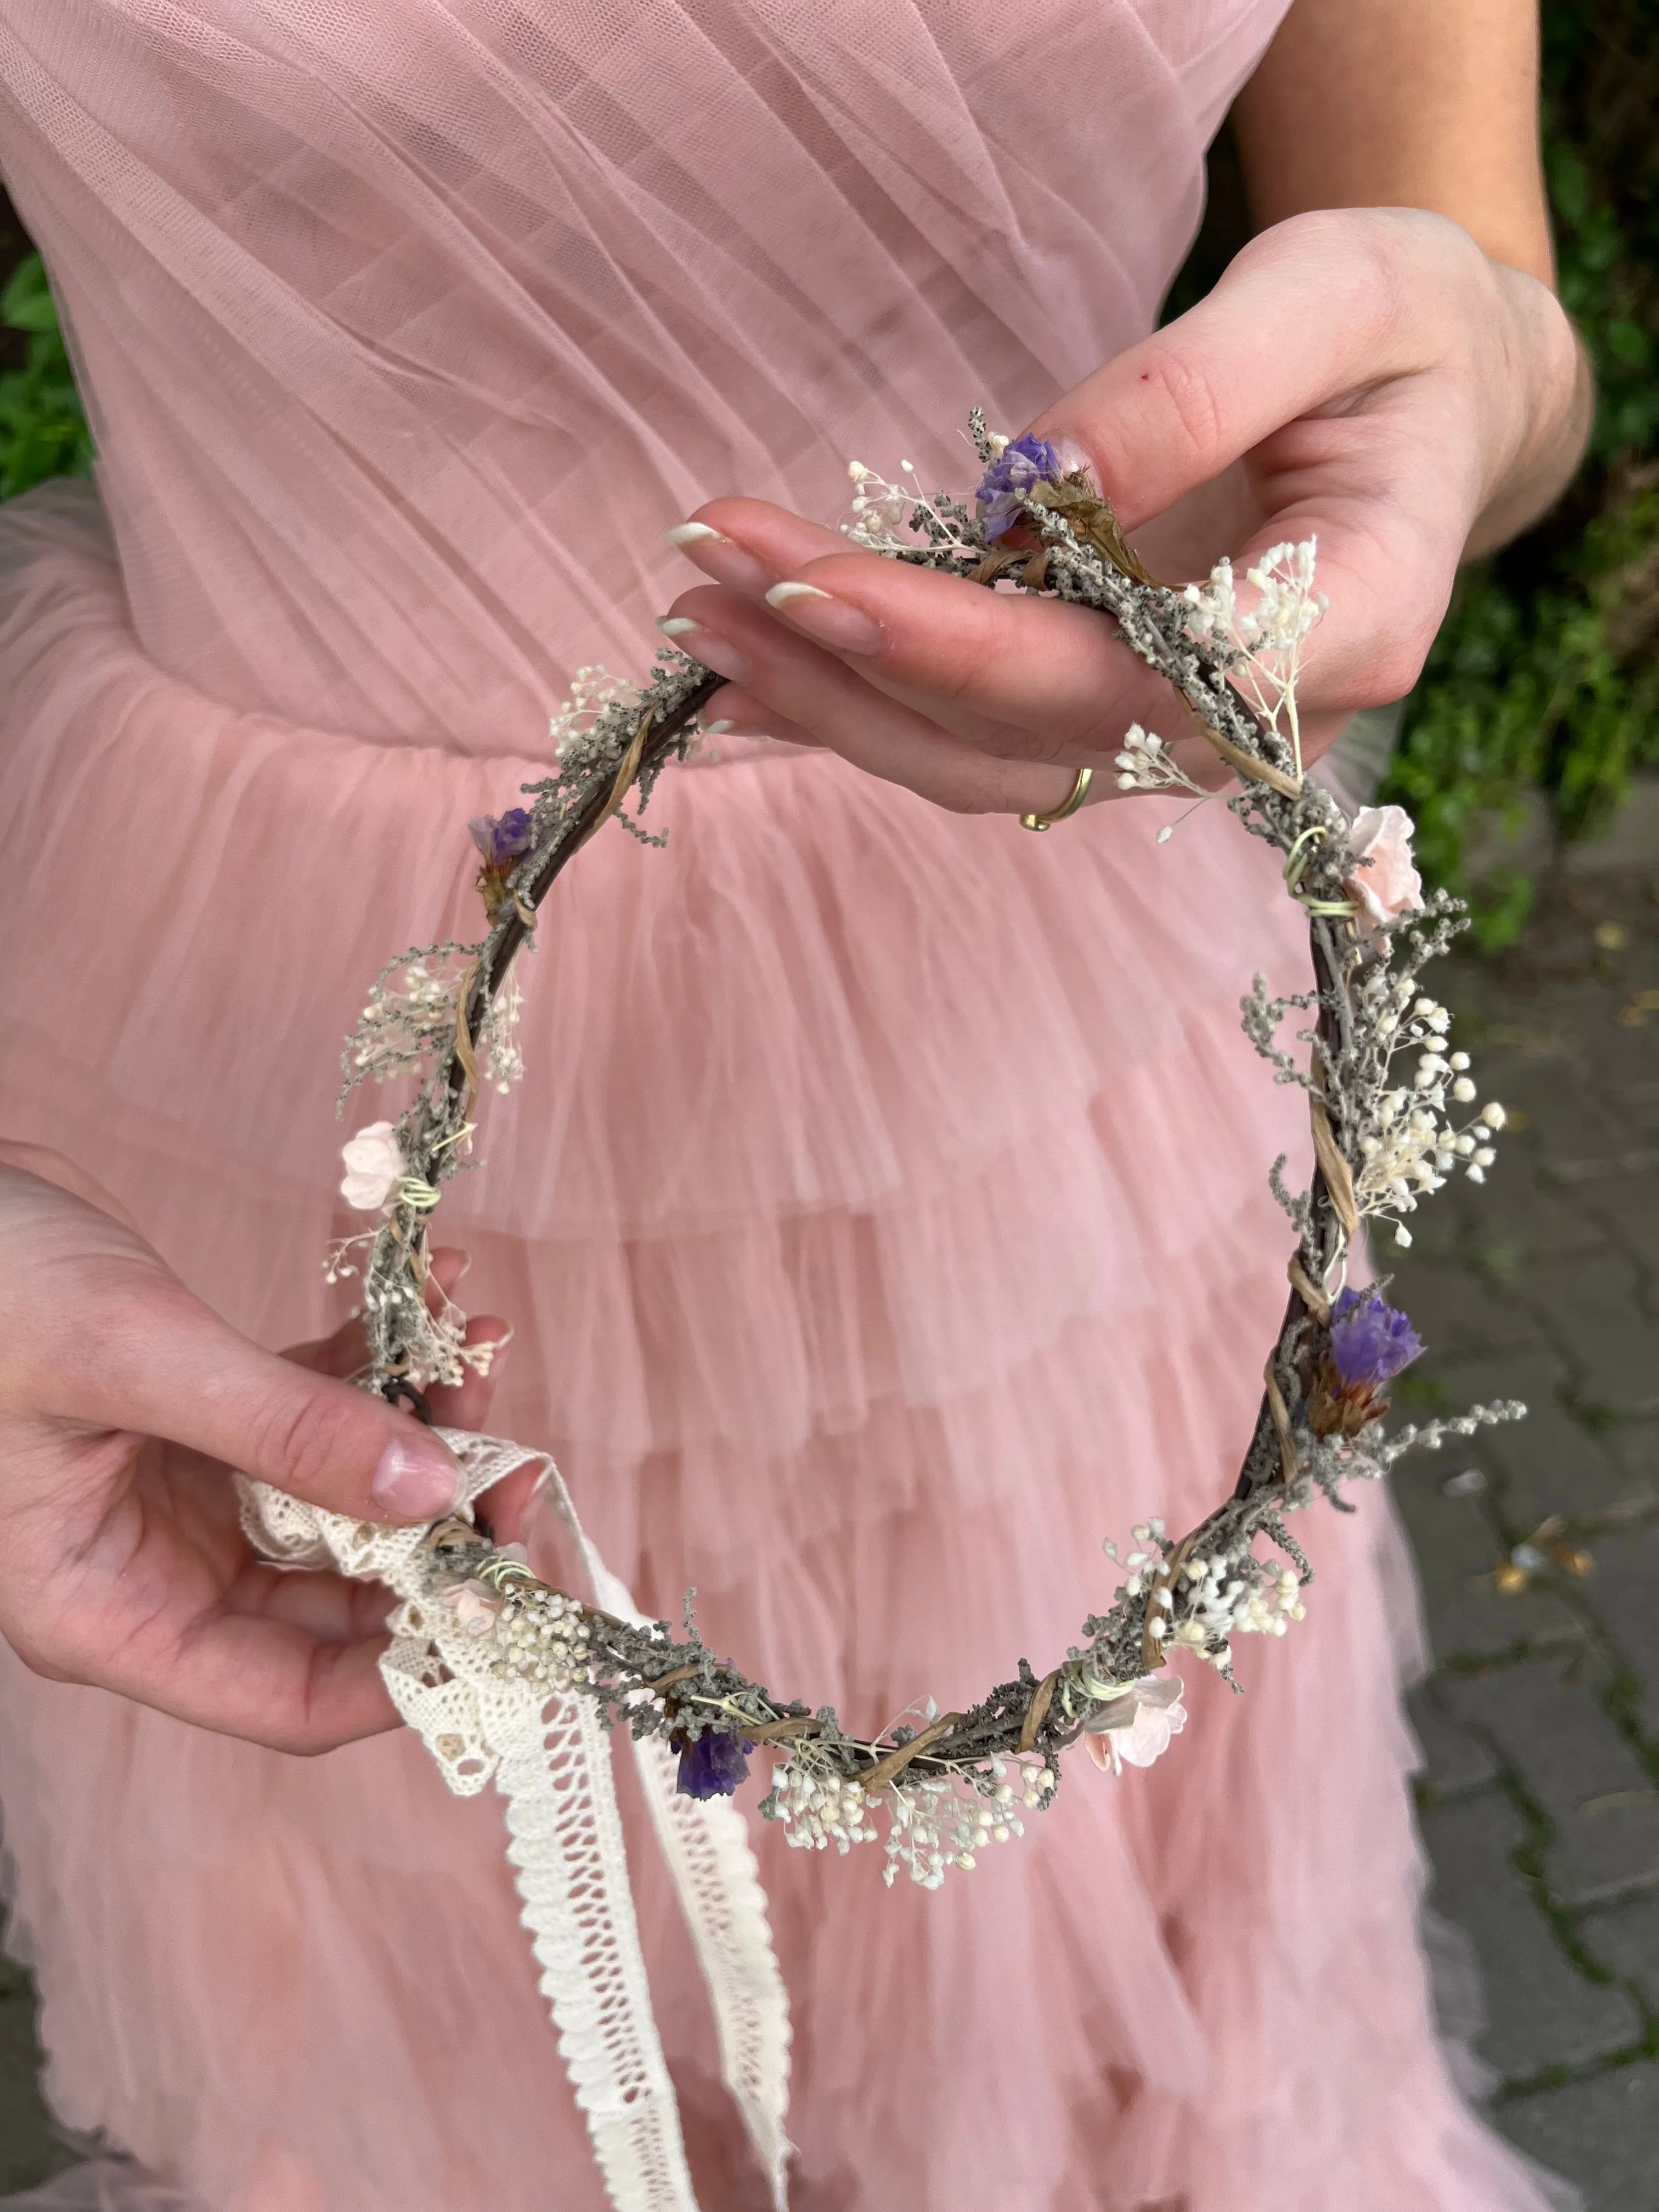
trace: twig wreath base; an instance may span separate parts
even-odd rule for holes
[[[1347,1253],[1368,1218],[1410,1242],[1403,1217],[1458,1170],[1481,1180],[1504,1114],[1490,1103],[1460,1126],[1455,1110],[1476,1097],[1466,1054],[1447,1051],[1448,1014],[1419,990],[1419,974],[1463,926],[1457,901],[1419,893],[1405,822],[1351,820],[1302,762],[1296,690],[1305,642],[1324,608],[1313,589],[1314,544],[1278,547],[1249,573],[1255,603],[1241,610],[1230,563],[1179,593],[1150,579],[1085,471],[1044,441],[993,436],[976,411],[971,427],[985,473],[972,504],[883,480],[855,462],[852,540],[868,550],[996,586],[1044,592],[1110,617],[1123,641],[1172,686],[1194,726],[1240,782],[1229,810],[1283,856],[1285,890],[1307,914],[1314,988],[1276,999],[1259,975],[1242,1003],[1244,1030],[1279,1082],[1307,1091],[1314,1164],[1306,1190],[1286,1188],[1281,1157],[1269,1179],[1296,1234],[1285,1315],[1264,1367],[1262,1399],[1232,1496],[1184,1535],[1154,1516],[1135,1527],[1112,1604],[1047,1672],[1026,1662],[966,1711],[914,1708],[874,1735],[848,1735],[833,1708],[775,1696],[702,1643],[688,1596],[684,1627],[624,1621],[540,1583],[517,1547],[498,1547],[469,1510],[432,1528],[422,1547],[427,1601],[451,1608],[497,1678],[593,1699],[605,1723],[679,1751],[679,1788],[694,1797],[732,1794],[757,1747],[783,1754],[759,1809],[805,1848],[875,1841],[885,1814],[887,1869],[932,1887],[1053,1800],[1062,1754],[1082,1739],[1100,1765],[1149,1765],[1185,1723],[1173,1655],[1189,1652],[1231,1680],[1235,1636],[1283,1632],[1301,1617],[1312,1571],[1286,1521],[1322,1495],[1342,1510],[1345,1484],[1381,1477],[1401,1454],[1523,1414],[1508,1401],[1385,1435],[1386,1384],[1421,1348],[1403,1314],[1342,1285]],[[424,1391],[488,1360],[429,1277],[428,1223],[447,1181],[466,1164],[482,1094],[519,1078],[517,955],[534,947],[537,917],[562,870],[613,814],[638,836],[658,776],[697,743],[697,717],[721,680],[671,649],[641,690],[585,669],[555,725],[558,772],[522,789],[528,805],[472,823],[488,933],[404,952],[377,979],[344,1055],[347,1085],[412,1074],[416,1094],[396,1122],[376,1123],[347,1145],[346,1196],[380,1220],[331,1254],[330,1277],[360,1273],[370,1356],[362,1382],[425,1416]],[[1138,726],[1116,758],[1124,790],[1206,793]],[[1284,1023],[1299,1013],[1302,1057],[1278,1042]]]

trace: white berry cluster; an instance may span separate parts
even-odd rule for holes
[[[843,1856],[854,1843],[876,1840],[877,1830],[871,1823],[872,1807],[860,1783],[829,1770],[813,1766],[797,1756],[775,1771],[773,1780],[773,1794],[763,1808],[786,1826],[790,1847],[823,1850],[833,1844]]]
[[[586,735],[593,722],[613,705],[635,706],[642,697],[639,686],[629,680],[613,676],[600,665],[587,665],[576,669],[567,699],[550,718],[550,730],[556,750],[562,762],[571,751],[574,742]]]
[[[1370,988],[1375,1030],[1382,1042],[1386,1066],[1414,1049],[1418,1059],[1410,1082],[1372,1091],[1367,1122],[1354,1135],[1360,1165],[1355,1181],[1361,1212],[1392,1222],[1397,1243],[1409,1246],[1411,1236],[1396,1217],[1414,1211],[1420,1197],[1437,1191],[1460,1166],[1470,1179],[1480,1183],[1497,1156],[1492,1140],[1506,1120],[1502,1105],[1489,1102],[1464,1121],[1455,1109],[1473,1103],[1478,1093],[1466,1052],[1444,1050],[1451,1016],[1442,1005],[1418,993],[1414,981],[1382,975]]]
[[[561,1593],[536,1583],[510,1585],[494,1620],[495,1653],[489,1669],[495,1678],[526,1680],[549,1690],[568,1691],[587,1660],[588,1632],[581,1607]]]
[[[1042,1810],[1056,1784],[1048,1766],[1017,1760],[994,1762],[988,1778],[993,1787],[988,1797],[966,1777],[928,1776],[896,1784],[890,1791],[891,1819],[885,1850],[884,1882],[890,1887],[902,1868],[917,1885],[931,1890],[940,1887],[950,1867],[972,1871],[978,1850],[1024,1834],[1018,1808]]]
[[[1219,646],[1252,653],[1292,653],[1328,608],[1327,598],[1313,590],[1317,541],[1310,540],[1274,546],[1247,574],[1247,580],[1260,594],[1255,605],[1244,611],[1239,610],[1234,568],[1225,556],[1214,566],[1206,586],[1188,585],[1182,594],[1188,632]]]
[[[1139,723],[1132,723],[1125,732],[1123,745],[1115,758],[1118,787],[1124,791],[1182,791],[1201,798],[1207,794],[1174,761],[1159,737],[1145,730]]]
[[[901,460],[901,475],[910,482],[892,483],[856,459],[848,464],[848,474],[855,489],[851,507],[853,520],[842,525],[842,532],[862,549],[886,554],[913,549],[915,540],[913,532],[925,533],[936,548],[957,553],[965,563],[975,565],[985,557],[985,545],[964,534],[963,513],[927,497],[921,490],[912,461]]]
[[[1176,1577],[1181,1599],[1180,1615],[1170,1634],[1171,1642],[1196,1650],[1224,1674],[1231,1665],[1228,1638],[1240,1633],[1285,1634],[1291,1623],[1306,1618],[1299,1577],[1293,1569],[1263,1559],[1247,1548],[1188,1562]]]
[[[1295,694],[1304,643],[1328,606],[1325,595],[1313,590],[1317,541],[1276,544],[1246,574],[1259,595],[1252,607],[1240,611],[1233,564],[1227,558],[1217,562],[1206,586],[1188,585],[1182,595],[1187,630],[1196,641],[1237,658],[1230,678],[1268,728],[1291,745],[1299,775],[1301,757]]]
[[[456,1024],[459,973],[453,965],[445,973],[445,963],[477,948],[449,944],[421,948],[392,963],[370,988],[359,1024],[348,1041],[343,1066],[350,1085],[364,1079],[380,1082],[399,1072],[423,1065],[452,1043]]]
[[[1247,1535],[1225,1547],[1188,1559],[1170,1582],[1161,1578],[1165,1523],[1155,1516],[1132,1529],[1134,1547],[1121,1559],[1127,1577],[1115,1594],[1119,1599],[1138,1600],[1150,1587],[1152,1595],[1146,1632],[1154,1644],[1192,1650],[1224,1674],[1231,1670],[1230,1637],[1241,1633],[1284,1634],[1291,1623],[1305,1618],[1300,1577],[1293,1569],[1256,1555]],[[1116,1560],[1116,1547],[1109,1541],[1102,1547]]]
[[[522,1009],[522,994],[516,975],[510,971],[503,986],[489,999],[482,1018],[477,1046],[483,1073],[502,1095],[524,1076],[525,1066],[517,1036]]]
[[[890,1819],[883,1877],[890,1887],[902,1869],[922,1887],[938,1888],[951,1866],[971,1871],[980,1850],[1024,1834],[1019,1812],[1043,1808],[1056,1785],[1056,1777],[1045,1762],[1001,1759],[971,1774],[905,1774],[872,1796],[857,1779],[844,1777],[798,1753],[774,1773],[772,1792],[760,1809],[785,1826],[790,1847],[821,1850],[833,1846],[843,1856],[856,1844],[876,1841],[876,1808],[884,1805]]]

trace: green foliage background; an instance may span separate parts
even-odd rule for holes
[[[1472,836],[1495,818],[1517,816],[1528,794],[1542,792],[1560,835],[1592,835],[1611,817],[1636,766],[1659,762],[1659,0],[1547,0],[1543,9],[1546,165],[1557,232],[1563,295],[1583,331],[1595,364],[1600,398],[1591,454],[1568,495],[1537,530],[1465,574],[1406,716],[1383,793],[1407,805],[1418,823],[1418,852],[1429,874],[1472,896],[1480,940],[1494,947],[1518,932],[1533,890],[1524,873],[1500,866],[1466,881]],[[31,254],[15,269],[0,300],[0,499],[53,475],[86,472],[93,454],[40,261]],[[1203,293],[1247,232],[1242,185],[1224,133],[1211,159],[1211,215],[1164,310],[1168,317]]]
[[[39,256],[30,254],[14,270],[0,295],[0,325],[21,340],[10,351],[21,354],[21,364],[0,371],[0,498],[10,497],[49,477],[64,474],[85,475],[91,466],[94,448],[82,413],[49,289]]]
[[[1636,767],[1659,760],[1659,0],[1549,0],[1544,9],[1545,150],[1564,298],[1583,331],[1595,365],[1599,398],[1591,453],[1569,495],[1537,530],[1465,574],[1407,712],[1384,793],[1407,806],[1418,823],[1417,848],[1429,872],[1472,896],[1480,940],[1494,947],[1516,934],[1531,900],[1532,883],[1518,870],[1498,868],[1474,884],[1463,881],[1471,833],[1495,813],[1515,815],[1523,793],[1542,790],[1561,836],[1592,835],[1609,820]]]

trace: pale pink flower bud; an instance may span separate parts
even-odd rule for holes
[[[1360,810],[1349,826],[1349,847],[1354,859],[1370,863],[1356,868],[1346,882],[1346,890],[1373,923],[1380,924],[1423,905],[1423,887],[1412,853],[1413,820],[1401,806],[1391,805]]]
[[[1109,1701],[1085,1722],[1085,1746],[1093,1762],[1105,1771],[1120,1771],[1123,1763],[1147,1768],[1168,1749],[1174,1735],[1183,1731],[1188,1716],[1181,1701],[1184,1686],[1178,1674],[1162,1674],[1143,1677],[1122,1695]]]
[[[347,1172],[340,1185],[341,1194],[355,1210],[378,1213],[386,1205],[407,1170],[393,1122],[381,1121],[366,1127],[344,1145],[342,1154]]]

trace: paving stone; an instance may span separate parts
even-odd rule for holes
[[[1516,1147],[1508,1135],[1499,1140],[1498,1166],[1480,1195],[1501,1205],[1506,1183],[1520,1188],[1530,1158],[1549,1163],[1615,1156],[1626,1144],[1625,1125],[1617,1110],[1602,1096],[1582,1056],[1582,1048],[1574,1037],[1550,1026],[1546,1018],[1538,1032],[1540,1039],[1553,1034],[1559,1041],[1555,1053],[1492,1051],[1490,1042],[1470,1042],[1482,1094],[1523,1114],[1525,1145]]]
[[[1567,1369],[1553,1356],[1517,1349],[1486,1358],[1425,1363],[1424,1381],[1437,1389],[1447,1410],[1508,1398],[1518,1399],[1529,1408],[1525,1420],[1480,1432],[1464,1449],[1489,1468],[1494,1478],[1494,1501],[1519,1534],[1553,1513],[1589,1514],[1631,1503],[1638,1487],[1600,1438],[1570,1413],[1559,1395],[1567,1382]]]
[[[1565,1662],[1553,1657],[1495,1668],[1484,1675],[1443,1677],[1441,1692],[1455,1719],[1486,1730],[1553,1822],[1555,1834],[1546,1855],[1546,1871],[1553,1890],[1568,1905],[1589,1904],[1651,1885],[1659,1887],[1659,1801],[1650,1775],[1601,1708],[1597,1693],[1607,1679],[1585,1652]]]
[[[1644,1073],[1629,1080],[1615,1080],[1609,1085],[1609,1101],[1629,1121],[1640,1139],[1659,1139],[1659,1074]],[[1654,1040],[1650,1047],[1656,1061],[1659,1063],[1659,1020],[1650,1016],[1644,1033]]]
[[[1547,1321],[1552,1337],[1567,1357],[1575,1397],[1607,1407],[1632,1412],[1656,1389],[1655,1327],[1642,1304],[1642,1289],[1633,1261],[1620,1250],[1606,1249],[1592,1255],[1564,1258],[1530,1273],[1521,1297]]]
[[[1645,1502],[1650,1508],[1659,1510],[1659,1420],[1648,1414],[1641,1419],[1617,1422],[1598,1438],[1603,1450],[1632,1480],[1632,1499]]]
[[[1659,1524],[1594,1538],[1596,1573],[1586,1587],[1590,1609],[1606,1629],[1641,1684],[1643,1695],[1637,1718],[1645,1735],[1659,1747]]]
[[[1552,2065],[1578,2067],[1631,2045],[1640,2036],[1641,2020],[1628,1995],[1612,1984],[1593,1982],[1573,1966],[1514,1868],[1511,1857],[1524,1832],[1520,1817],[1502,1794],[1490,1790],[1456,1803],[1431,1807],[1421,1814],[1421,1830],[1434,1869],[1433,1906],[1463,1927],[1474,1942],[1482,1974],[1488,2024],[1478,2040],[1480,2054],[1506,2079],[1527,2078]]]
[[[1654,1376],[1652,1321],[1655,1297],[1655,1270],[1659,1265],[1659,1172],[1623,1173],[1587,1182],[1573,1194],[1584,1212],[1603,1230],[1609,1242],[1629,1256],[1642,1282],[1649,1320],[1648,1357],[1645,1362],[1648,1395],[1659,1389],[1659,1378]],[[1644,1133],[1639,1143],[1620,1157],[1629,1160],[1644,1148],[1659,1159],[1659,1130]]]
[[[1425,1616],[1436,1658],[1500,1656],[1524,1644],[1544,1649],[1581,1644],[1583,1625],[1553,1590],[1540,1583],[1511,1596],[1498,1592],[1492,1571],[1503,1553],[1487,1512],[1477,1498],[1446,1496],[1442,1485],[1468,1462],[1444,1450],[1401,1463],[1392,1474],[1393,1489],[1416,1556]]]
[[[1435,1360],[1463,1358],[1522,1346],[1538,1348],[1545,1343],[1540,1322],[1526,1304],[1510,1298],[1492,1279],[1464,1265],[1420,1261],[1413,1254],[1394,1261],[1390,1300],[1408,1312],[1414,1327]]]
[[[1508,1155],[1483,1187],[1457,1179],[1413,1220],[1412,1255],[1453,1259],[1490,1273],[1501,1286],[1520,1280],[1528,1267],[1560,1254],[1598,1249],[1606,1241],[1604,1224],[1587,1212],[1576,1190],[1570,1193],[1539,1180],[1537,1145],[1529,1133],[1510,1131],[1501,1139]],[[1378,1256],[1393,1264],[1390,1247]]]
[[[1577,2185],[1585,2193],[1585,2212],[1650,2212],[1659,2204],[1659,2064],[1639,2063],[1605,2071],[1585,2081],[1515,2100],[1499,2107],[1497,2117],[1506,2136],[1545,2166]]]
[[[1638,775],[1623,806],[1601,835],[1565,845],[1559,858],[1563,873],[1572,881],[1590,881],[1613,874],[1651,868],[1659,864],[1659,775]]]
[[[1634,1899],[1584,1918],[1579,1931],[1587,1948],[1607,1967],[1630,1982],[1653,2011],[1659,2014],[1659,1895]]]
[[[1488,1745],[1470,1735],[1445,1712],[1433,1682],[1419,1685],[1406,1698],[1409,1717],[1422,1753],[1423,1762],[1419,1773],[1420,1784],[1438,1802],[1465,1795],[1492,1780],[1498,1768]]]

